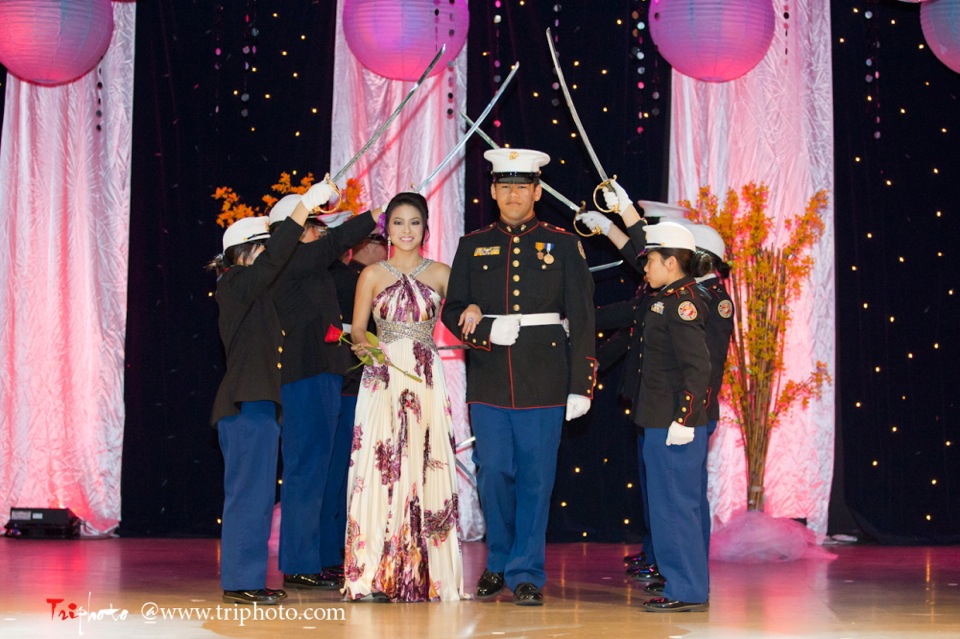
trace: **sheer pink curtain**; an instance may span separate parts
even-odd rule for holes
[[[463,135],[457,113],[466,106],[466,50],[465,46],[450,67],[427,79],[418,92],[384,134],[342,180],[351,177],[362,179],[367,200],[372,206],[385,205],[396,192],[411,190],[437,166]],[[336,172],[354,155],[408,93],[414,83],[386,79],[365,69],[352,53],[343,35],[341,2],[338,8],[331,147],[331,172]],[[463,152],[446,166],[422,192],[430,207],[430,235],[425,254],[432,259],[451,264],[463,231],[464,191]],[[466,440],[471,436],[465,404],[465,372],[461,350],[443,352],[446,380],[452,404],[456,442],[461,443],[458,459],[469,471],[473,472],[472,449]],[[484,531],[476,490],[466,474],[460,472],[461,529],[466,540],[479,539]],[[436,337],[440,346],[460,343],[439,324]]]
[[[109,50],[98,68],[72,83],[56,87],[37,86],[8,76],[0,158],[0,245],[0,353],[3,357],[0,384],[0,516],[5,522],[11,506],[68,507],[84,521],[84,534],[105,534],[115,528],[120,518],[120,473],[124,418],[123,371],[126,314],[135,3],[114,3],[115,30]]]
[[[700,82],[673,72],[669,200],[695,199],[700,186],[707,185],[720,194],[754,180],[770,186],[769,210],[788,217],[803,211],[810,196],[820,189],[826,189],[832,201],[825,218],[827,232],[813,255],[817,263],[810,282],[796,306],[787,344],[788,379],[806,379],[818,360],[827,362],[831,375],[835,373],[835,308],[833,214],[833,138],[830,9],[828,0],[772,1],[777,18],[776,35],[768,53],[759,66],[738,80],[720,84]],[[825,534],[834,456],[834,387],[826,388],[823,399],[791,414],[771,437],[766,476],[766,512],[775,516],[805,518],[816,533]],[[712,441],[709,460],[711,501],[715,522],[722,522],[746,506],[746,468],[742,440],[738,425],[723,419]]]

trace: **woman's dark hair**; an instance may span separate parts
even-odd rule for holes
[[[389,224],[392,212],[400,205],[407,205],[412,206],[420,212],[424,226],[424,240],[425,242],[429,234],[428,217],[428,208],[427,203],[424,197],[418,193],[414,192],[400,192],[392,198],[387,206],[385,213],[385,221],[384,225],[385,229]]]
[[[694,272],[695,267],[697,267],[697,262],[694,260],[695,252],[688,249],[659,247],[653,250],[661,254],[663,261],[671,257],[675,257],[682,272],[686,275],[690,275],[697,277],[701,275]]]
[[[228,247],[224,252],[217,256],[206,265],[206,270],[214,270],[218,277],[231,267],[238,264],[246,258],[249,258],[257,247],[266,244],[261,239]]]

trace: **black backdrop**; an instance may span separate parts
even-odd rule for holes
[[[223,369],[211,275],[202,266],[218,250],[222,230],[214,222],[219,206],[210,196],[217,186],[228,185],[255,202],[283,171],[327,171],[335,2],[280,0],[270,3],[157,0],[137,3],[133,170],[121,534],[130,535],[216,535],[222,499],[222,460],[207,415]],[[922,44],[917,5],[889,0],[832,3],[835,111],[838,361],[835,373],[838,413],[837,504],[844,499],[863,530],[881,541],[895,543],[960,542],[958,482],[960,433],[955,391],[958,369],[958,173],[957,136],[960,131],[960,77],[939,63]],[[670,71],[636,23],[645,19],[646,1],[584,2],[528,1],[524,3],[471,2],[468,112],[477,114],[497,87],[496,75],[516,59],[522,62],[520,73],[491,118],[502,126],[484,126],[499,142],[542,149],[554,158],[543,177],[574,200],[587,199],[597,180],[553,82],[543,31],[552,25],[568,81],[579,86],[574,97],[602,162],[636,198],[663,199]],[[565,427],[549,533],[552,540],[635,540],[641,529],[637,489],[627,487],[635,472],[631,428],[611,395],[619,371],[606,375],[592,414]],[[482,143],[468,144],[466,230],[493,220]],[[629,272],[612,270],[597,274],[598,305],[628,297],[636,283]],[[584,241],[591,265],[617,259],[602,239]],[[568,213],[547,195],[538,210],[546,220],[568,226]]]

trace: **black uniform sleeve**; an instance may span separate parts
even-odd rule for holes
[[[683,379],[683,388],[677,410],[672,419],[681,424],[696,424],[704,408],[710,377],[710,355],[707,349],[705,331],[708,309],[704,302],[693,294],[679,300],[665,311],[669,324],[669,331],[673,347]],[[686,319],[681,312],[683,304],[692,304],[696,309],[696,318]]]
[[[461,314],[475,299],[471,287],[469,263],[471,249],[465,238],[461,238],[452,264],[448,282],[447,293],[441,316],[441,320],[451,333],[462,338],[461,328],[458,323]],[[489,351],[491,348],[490,335],[493,319],[484,317],[479,323],[472,334],[463,343],[472,348],[478,348]],[[481,306],[481,312],[485,311]]]
[[[309,274],[319,269],[326,269],[336,260],[340,258],[346,250],[357,244],[371,233],[376,227],[376,223],[367,212],[352,217],[340,226],[332,229],[317,241],[301,245],[286,267],[285,277],[298,277]]]
[[[594,283],[579,241],[571,237],[571,252],[580,256],[564,260],[564,314],[569,323],[570,375],[568,387],[570,394],[577,394],[592,398],[596,380],[597,362],[595,355],[595,309],[593,300]]]

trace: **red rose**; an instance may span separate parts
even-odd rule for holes
[[[340,341],[344,334],[344,331],[332,325],[330,325],[327,330],[324,341],[328,343],[335,343]]]

